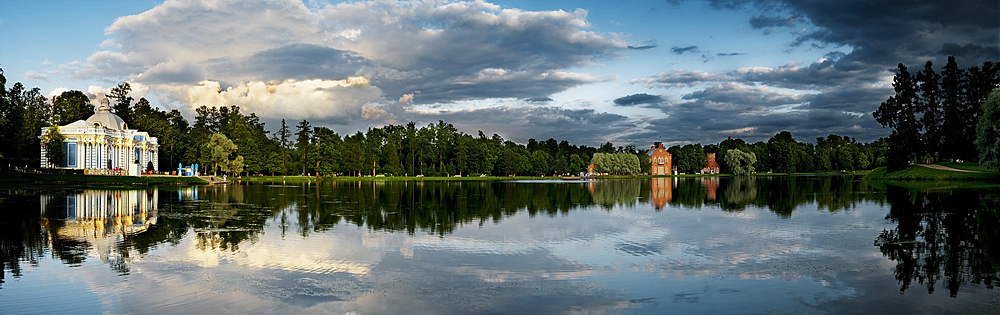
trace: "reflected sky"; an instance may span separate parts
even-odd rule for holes
[[[901,290],[900,264],[908,259],[886,255],[875,239],[895,244],[934,243],[927,239],[884,239],[885,230],[905,236],[912,217],[900,217],[887,194],[907,194],[907,200],[946,200],[935,194],[879,190],[852,178],[744,179],[725,178],[693,179],[658,178],[622,181],[518,183],[392,183],[348,185],[194,187],[112,192],[49,190],[5,192],[3,210],[42,209],[42,217],[22,216],[19,222],[39,225],[38,233],[60,240],[34,241],[25,236],[35,230],[24,229],[20,240],[5,235],[4,243],[41,244],[26,247],[17,270],[6,265],[0,291],[1,313],[47,313],[79,309],[81,313],[384,314],[592,314],[759,313],[832,314],[847,313],[966,313],[997,304],[1000,294],[986,282],[998,275],[988,258],[981,267],[967,270],[954,298],[941,280],[938,293],[920,289]],[[134,196],[157,205],[150,210],[131,205],[128,219],[119,211],[94,212],[118,222],[147,222],[144,229],[124,230],[111,246],[118,261],[103,259],[109,251],[95,239],[76,240],[79,244],[62,249],[79,219],[64,211],[80,205],[66,200],[94,199],[95,194]],[[992,218],[972,209],[940,217]],[[994,195],[994,191],[966,192],[963,199]],[[64,250],[83,257],[67,259]],[[933,221],[917,216],[917,225]],[[47,303],[52,299],[75,303]]]

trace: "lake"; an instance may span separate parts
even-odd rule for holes
[[[760,314],[948,314],[998,313],[1000,303],[1000,188],[911,190],[849,176],[778,176],[774,177],[672,178],[583,181],[444,181],[328,182],[320,184],[287,184],[87,189],[82,186],[3,187],[0,191],[0,244],[3,272],[0,281],[0,314],[665,314]]]

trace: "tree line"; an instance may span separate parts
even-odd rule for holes
[[[889,150],[888,164],[890,171],[904,168],[910,164],[949,160],[979,161],[979,151],[974,143],[977,136],[977,127],[984,112],[982,105],[991,91],[1000,86],[1000,64],[988,61],[979,66],[974,66],[966,69],[960,68],[954,56],[949,56],[946,64],[937,72],[930,61],[926,62],[922,70],[912,75],[903,63],[899,63],[893,81],[895,94],[882,103],[872,115],[880,125],[894,129],[888,138]]]
[[[290,126],[284,119],[275,131],[270,131],[255,113],[242,113],[239,106],[197,108],[192,124],[176,109],[168,111],[153,107],[146,98],[132,99],[130,83],[125,82],[113,88],[107,96],[112,105],[111,111],[123,119],[130,128],[148,132],[159,141],[159,170],[169,172],[179,165],[200,164],[203,173],[286,175],[409,176],[479,176],[578,174],[594,163],[599,172],[628,175],[650,172],[649,150],[632,146],[616,146],[609,141],[598,147],[571,144],[566,140],[549,139],[541,141],[531,138],[523,145],[495,134],[488,136],[480,130],[476,135],[463,133],[451,124],[441,121],[423,126],[410,122],[404,125],[389,125],[342,135],[327,127],[312,126],[307,119]],[[782,131],[766,141],[748,143],[741,139],[726,139],[717,144],[697,144],[675,145],[668,148],[679,173],[696,173],[706,166],[706,153],[715,153],[723,172],[769,171],[778,173],[861,170],[886,165],[887,145],[884,139],[862,144],[852,138],[833,134],[810,143],[796,141],[790,132]],[[10,164],[37,167],[39,162],[39,131],[48,126],[63,125],[89,117],[96,110],[85,93],[75,90],[67,91],[49,100],[36,88],[28,90],[19,82],[6,90],[5,81],[0,71],[0,119],[3,127],[0,148],[0,159]],[[727,154],[736,154],[727,160]]]

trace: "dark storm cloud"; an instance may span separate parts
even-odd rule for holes
[[[746,83],[765,84],[763,85],[805,90],[848,87],[874,83],[880,81],[888,68],[880,68],[838,69],[836,60],[824,60],[804,66],[796,63],[787,64],[774,69],[766,68],[746,68],[738,69],[730,73],[735,80]]]
[[[804,16],[816,27],[812,31],[802,35],[797,42],[815,41],[827,44],[853,46],[855,50],[846,56],[847,61],[857,61],[871,65],[893,65],[899,62],[910,64],[922,63],[927,56],[942,61],[946,56],[939,56],[945,43],[953,43],[954,47],[971,45],[985,47],[997,47],[1000,28],[997,18],[1000,14],[1000,2],[991,0],[985,1],[959,1],[955,2],[931,1],[824,1],[789,0],[783,3],[783,9]],[[998,54],[983,54],[973,49],[953,51],[960,62],[980,63],[986,60],[998,60]]]
[[[892,86],[867,87],[863,86],[849,86],[806,96],[805,98],[809,103],[808,109],[826,109],[839,110],[847,112],[870,114],[871,104],[879,104],[887,98],[885,95],[893,93]]]
[[[751,86],[732,83],[726,83],[712,86],[703,90],[694,92],[681,97],[685,100],[696,100],[721,104],[736,104],[748,107],[742,109],[761,110],[773,107],[799,104],[803,102],[803,98],[800,94],[796,94],[775,90],[762,86]]]
[[[640,84],[648,88],[659,87],[691,87],[710,82],[717,82],[730,79],[728,75],[719,74],[706,72],[697,70],[693,71],[689,71],[677,69],[670,72],[664,72],[651,77],[639,79],[635,79],[628,81],[632,84]]]
[[[688,53],[691,53],[698,52],[698,46],[689,46],[683,47],[675,46],[671,48],[671,50],[674,54],[681,55]]]
[[[796,26],[805,22],[803,17],[796,15],[782,17],[778,16],[766,16],[758,15],[750,19],[749,24],[754,29],[763,30],[765,34],[770,34],[780,28],[791,28]]]
[[[930,59],[939,69],[948,55],[954,55],[963,67],[999,60],[1000,32],[1000,2],[991,0],[950,2],[936,1],[828,1],[788,0],[780,3],[770,2],[766,12],[781,12],[790,17],[803,17],[802,21],[794,19],[767,18],[763,15],[749,21],[753,28],[785,27],[791,24],[812,24],[808,31],[799,35],[792,46],[808,43],[813,47],[850,47],[847,53],[834,52],[827,55],[828,59],[805,66],[788,65],[768,71],[749,70],[740,73],[744,82],[796,89],[820,91],[804,98],[809,104],[803,107],[807,115],[801,117],[806,124],[789,125],[790,131],[819,136],[826,132],[842,133],[869,141],[888,132],[873,122],[870,113],[894,91],[884,79],[892,75],[891,69],[900,62],[912,67],[921,65]]]
[[[300,80],[319,79],[340,80],[356,75],[362,68],[374,66],[371,61],[352,52],[322,46],[307,44],[294,44],[257,52],[247,57],[239,58],[218,58],[209,60],[209,70],[218,77],[235,78],[250,80],[282,81],[289,79]]]
[[[971,43],[963,45],[952,43],[944,43],[939,54],[941,55],[956,56],[965,56],[969,59],[974,60],[1000,60],[1000,47],[994,46],[989,47],[977,45]]]
[[[638,93],[618,98],[613,101],[615,105],[622,106],[631,106],[653,104],[664,102],[662,96],[648,94],[644,93]]]
[[[748,142],[765,141],[780,131],[790,131],[797,140],[811,143],[817,137],[824,137],[829,134],[847,135],[863,141],[870,141],[880,137],[884,130],[870,118],[864,115],[855,115],[836,110],[802,110],[797,108],[785,111],[743,111],[745,107],[735,104],[719,104],[701,100],[675,104],[662,110],[670,116],[666,118],[651,121],[648,130],[665,142],[677,144],[690,143],[717,143],[729,137],[740,138]]]
[[[684,95],[679,102],[665,102],[655,106],[669,117],[650,121],[648,130],[631,135],[631,140],[641,142],[643,137],[653,136],[672,144],[693,143],[716,143],[728,137],[741,138],[747,141],[764,141],[780,131],[789,131],[800,141],[810,142],[816,137],[824,137],[829,134],[847,135],[863,141],[872,141],[884,135],[885,131],[871,117],[867,107],[859,104],[876,103],[883,101],[886,87],[872,86],[856,86],[849,88],[827,89],[819,92],[805,93],[772,88],[750,82],[743,84],[732,82],[720,82]]]
[[[728,136],[744,138],[749,141],[764,140],[783,130],[788,130],[799,140],[808,142],[831,133],[850,136],[862,141],[872,141],[889,133],[872,119],[871,114],[893,92],[890,79],[897,62],[917,68],[930,58],[938,70],[948,55],[955,55],[962,68],[1000,59],[998,45],[1000,1],[941,2],[937,1],[808,1],[789,0],[780,2],[768,1],[712,1],[713,8],[728,10],[754,10],[760,12],[747,22],[751,27],[766,32],[787,31],[798,37],[788,45],[794,49],[803,46],[819,49],[839,48],[826,54],[824,59],[808,64],[790,63],[777,67],[748,67],[715,73],[678,70],[631,81],[649,87],[702,87],[681,97],[681,102],[657,106],[669,117],[650,122],[650,130],[664,137],[665,141],[716,142]]]
[[[751,18],[749,22],[751,27],[755,29],[763,29],[781,27],[792,27],[798,24],[805,22],[801,16],[788,16],[784,17],[774,16],[766,16],[758,15]]]
[[[534,103],[542,103],[549,102],[553,101],[553,99],[549,97],[533,97],[529,98],[523,99],[525,102]]]

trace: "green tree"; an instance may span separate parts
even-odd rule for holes
[[[341,150],[343,146],[343,142],[338,134],[334,132],[330,129],[325,127],[316,127],[314,130],[314,141],[316,145],[316,155],[318,160],[316,168],[317,174],[332,175],[338,173],[343,172],[341,156]]]
[[[8,161],[13,161],[19,164],[23,162],[22,158],[25,157],[27,148],[23,136],[27,122],[26,113],[24,103],[21,99],[21,93],[24,87],[18,82],[9,90],[3,89],[6,81],[2,74],[2,69],[0,69],[0,103],[0,135],[0,156]]]
[[[309,155],[312,150],[310,142],[312,135],[312,128],[307,120],[303,120],[295,127],[297,128],[296,135],[297,137],[295,145],[296,149],[299,153],[302,172],[301,175],[305,177],[307,169],[310,165]]]
[[[884,127],[894,128],[893,133],[889,138],[888,169],[892,171],[904,168],[909,165],[914,156],[920,154],[920,122],[916,119],[919,112],[917,104],[917,80],[909,74],[905,65],[899,62],[897,72],[893,80],[895,94],[880,104],[879,108],[873,113],[874,118]]]
[[[1000,88],[996,88],[982,105],[983,113],[979,118],[975,143],[979,153],[979,163],[984,166],[991,169],[996,170],[1000,169]]]
[[[65,125],[75,121],[87,119],[95,113],[94,106],[90,103],[90,99],[82,91],[76,90],[66,91],[54,97],[51,103],[53,123],[60,125]]]
[[[600,173],[606,173],[614,175],[634,175],[639,173],[641,169],[638,157],[634,154],[625,152],[607,153],[599,153],[594,154],[591,161],[595,168],[595,172]]]
[[[768,152],[770,156],[771,169],[775,172],[786,173],[792,173],[800,170],[807,171],[806,169],[802,169],[803,161],[807,156],[804,146],[797,142],[788,131],[783,131],[770,138],[767,144]]]
[[[724,162],[734,175],[741,176],[751,175],[755,170],[753,165],[756,163],[756,157],[754,153],[750,152],[746,152],[736,149],[730,149],[726,151]]]
[[[549,161],[551,160],[551,156],[543,150],[539,150],[532,153],[530,159],[532,167],[531,170],[535,175],[545,175],[549,173],[549,167],[550,169]]]
[[[243,156],[237,155],[234,159],[230,160],[225,170],[232,173],[237,174],[243,172],[245,164],[244,165],[244,160]]]
[[[112,112],[120,117],[127,124],[131,126],[134,122],[133,117],[132,101],[134,100],[129,94],[131,91],[131,87],[128,82],[124,82],[113,88],[107,96],[110,99],[114,101],[112,108]]]
[[[218,170],[230,171],[236,168],[229,156],[237,150],[237,146],[223,134],[219,133],[213,133],[205,145],[206,148],[209,153],[209,160],[213,166],[212,170],[214,175],[216,175]],[[239,168],[242,172],[242,157],[239,157]]]
[[[64,136],[59,131],[59,127],[54,125],[47,128],[47,129],[41,140],[41,145],[46,149],[46,157],[49,164],[56,167],[60,166],[64,163],[66,155],[64,147]]]
[[[344,169],[352,174],[360,177],[365,167],[365,163],[364,154],[362,146],[364,136],[360,131],[353,135],[346,136],[344,139],[342,155]]]
[[[941,80],[941,76],[935,72],[930,61],[926,61],[924,70],[917,73],[916,77],[919,93],[917,100],[918,111],[922,113],[920,120],[920,125],[922,129],[921,141],[925,150],[936,158],[940,158],[940,154],[944,141],[944,131],[942,127],[949,124],[945,120],[945,116],[952,116],[952,111],[943,112],[941,103],[942,93],[940,84]]]
[[[289,147],[290,142],[289,141],[291,134],[287,125],[284,119],[282,119],[281,126],[279,130],[275,134],[275,141],[278,145],[281,158],[281,174],[287,174],[289,162],[287,156],[287,150]]]

